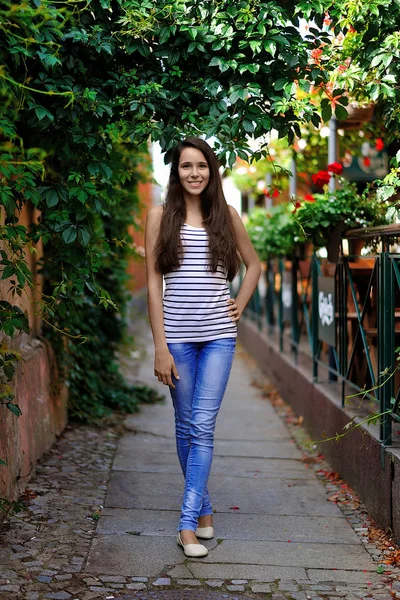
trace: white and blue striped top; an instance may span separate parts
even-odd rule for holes
[[[208,240],[208,234],[204,228],[197,228],[184,223],[181,230],[182,248],[181,264],[179,268],[164,275],[165,289],[163,298],[164,320],[164,326],[167,343],[198,342],[207,341],[224,338],[237,337],[237,326],[228,315],[228,306],[227,301],[230,296],[226,273],[222,265],[213,273],[208,270],[209,247]]]

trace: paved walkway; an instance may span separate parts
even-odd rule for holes
[[[287,592],[298,592],[302,588],[321,593],[334,590],[333,582],[339,583],[339,593],[346,583],[366,596],[371,585],[381,579],[376,573],[377,565],[335,503],[327,501],[326,489],[302,460],[302,454],[272,406],[251,383],[248,357],[239,349],[218,421],[213,467],[209,487],[214,506],[216,539],[205,542],[210,551],[206,558],[187,560],[175,541],[175,530],[179,517],[183,480],[176,455],[172,405],[166,388],[157,382],[158,388],[166,397],[164,405],[144,406],[140,415],[133,415],[126,420],[127,431],[120,440],[113,466],[105,503],[86,567],[86,573],[145,577],[152,581],[162,576],[164,585],[179,580],[179,584],[198,585],[199,580],[223,581],[231,591],[269,592],[280,588],[274,584],[280,579]],[[140,378],[154,385],[152,357],[142,363]]]
[[[142,406],[141,413],[128,417],[121,436],[116,428],[69,427],[38,467],[36,480],[30,482],[22,499],[27,509],[10,518],[0,532],[0,600],[81,600],[183,598],[176,589],[192,589],[197,599],[206,600],[214,587],[220,598],[253,598],[279,600],[362,599],[389,600],[400,596],[400,583],[387,574],[382,576],[377,573],[379,551],[366,540],[364,522],[369,522],[363,511],[347,505],[342,512],[328,497],[341,492],[335,484],[317,477],[317,470],[328,466],[306,464],[303,454],[271,404],[251,382],[254,378],[260,383],[262,377],[248,356],[239,348],[229,386],[218,421],[213,469],[209,487],[214,502],[216,539],[205,542],[210,551],[205,559],[187,560],[175,540],[183,482],[175,451],[172,407],[168,396],[164,404]],[[132,381],[141,380],[157,386],[164,395],[167,389],[154,379],[151,353],[143,351],[150,346],[149,329],[138,319],[141,329],[134,334],[142,346],[126,361],[125,368]],[[302,428],[294,427],[291,432],[300,433]]]

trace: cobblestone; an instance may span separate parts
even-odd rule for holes
[[[139,582],[137,583],[130,583],[126,585],[126,588],[129,590],[137,590],[137,591],[146,589],[146,585],[143,583],[139,583]]]
[[[155,586],[167,586],[171,585],[171,579],[169,578],[159,578],[153,582],[152,585]]]
[[[47,576],[39,575],[37,579],[39,582],[46,583],[50,583],[52,581],[52,577]]]
[[[8,584],[10,585],[4,585],[0,586],[0,591],[9,592],[18,592],[20,588],[16,585]]]
[[[195,579],[179,579],[175,582],[179,585],[185,585],[193,587],[202,585],[201,584],[201,582],[199,580]]]
[[[228,591],[235,592],[241,592],[245,590],[245,589],[244,585],[227,585],[226,587]]]
[[[224,583],[224,581],[222,580],[206,580],[205,583],[209,586],[214,588],[218,588],[222,586]]]

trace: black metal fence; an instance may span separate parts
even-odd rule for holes
[[[288,260],[278,259],[269,260],[264,266],[263,276],[244,314],[255,321],[260,328],[278,344],[279,351],[291,355],[293,361],[311,369],[314,382],[324,382],[334,386],[343,403],[353,403],[367,416],[366,421],[373,419],[380,423],[380,439],[383,445],[391,445],[397,442],[398,428],[395,424],[400,422],[400,254],[390,252],[390,246],[400,235],[400,226],[349,231],[342,246],[348,245],[348,254],[341,253],[337,264],[333,264],[313,253]],[[352,248],[354,241],[367,243],[370,238],[379,239],[379,252],[363,254]]]

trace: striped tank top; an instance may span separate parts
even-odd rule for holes
[[[209,341],[224,338],[237,337],[237,326],[228,315],[228,306],[227,301],[230,297],[226,274],[222,265],[213,273],[208,270],[209,248],[207,231],[203,228],[198,228],[185,224],[181,228],[182,251],[180,268],[164,275],[165,288],[163,298],[164,326],[167,343],[198,342]]]

